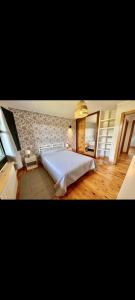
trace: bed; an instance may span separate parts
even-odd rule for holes
[[[70,151],[66,150],[66,149],[63,144],[50,144],[52,145],[47,145],[39,149],[40,153],[41,161],[45,169],[46,169],[53,179],[55,183],[56,196],[63,196],[67,191],[67,187],[73,183],[82,176],[86,173],[91,170],[95,170],[96,165],[94,159],[90,157]]]
[[[95,149],[95,140],[85,143],[85,151],[94,151]]]
[[[89,143],[85,144],[85,151],[93,151],[94,153],[95,147],[95,142],[96,141],[92,142],[88,144]]]

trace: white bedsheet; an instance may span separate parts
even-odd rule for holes
[[[45,167],[52,177],[55,183],[56,195],[57,196],[62,196],[66,193],[67,189],[67,187],[78,179],[90,170],[94,170],[96,165],[95,166],[95,161],[93,158],[83,155],[70,151],[66,150],[63,150],[54,152],[46,153],[42,153],[41,151],[41,159],[44,167]]]

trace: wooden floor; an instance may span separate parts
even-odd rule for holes
[[[112,165],[107,162],[100,159],[96,159],[97,168],[96,171],[90,171],[90,172],[86,174],[68,188],[67,193],[64,197],[60,198],[59,199],[60,200],[79,200],[84,199],[89,200],[116,199],[126,174],[128,168],[132,158],[132,155],[122,154],[119,159],[117,165]],[[21,176],[27,171],[21,170],[23,171],[19,171],[18,178],[19,181]],[[53,199],[57,199],[54,195]]]
[[[123,154],[119,159],[117,165],[108,164],[108,163],[100,159],[95,160],[97,164],[97,168],[96,172],[90,172],[85,175],[75,183],[71,185],[68,189],[68,193],[61,199],[67,199],[65,200],[72,199],[70,200],[75,199],[75,200],[82,199],[93,199],[97,200],[108,199],[116,199],[126,174],[128,168],[132,158],[132,155]]]
[[[135,155],[135,147],[130,147],[129,150],[128,154],[131,155]]]

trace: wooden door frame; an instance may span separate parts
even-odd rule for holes
[[[126,122],[123,136],[121,148],[120,153],[120,155],[123,151],[124,144],[127,131],[128,125],[129,125],[129,121],[127,119]],[[124,120],[125,122],[125,119]],[[123,125],[124,127],[124,124]]]
[[[130,134],[130,135],[129,139],[126,153],[128,154],[129,150],[132,137],[134,129],[135,124],[135,120],[133,120],[131,129]]]
[[[114,164],[117,164],[119,156],[120,148],[121,141],[122,135],[123,130],[124,122],[126,116],[131,114],[135,114],[135,110],[130,110],[132,111],[129,111],[121,113],[120,126],[119,132],[118,135],[116,147],[114,160]]]

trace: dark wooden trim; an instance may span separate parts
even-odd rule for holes
[[[124,132],[122,143],[120,153],[120,155],[123,151],[124,144],[126,135],[129,122],[127,119],[126,122]]]
[[[130,134],[130,135],[129,139],[126,153],[130,152],[129,151],[131,141],[134,129],[135,124],[135,120],[133,120],[131,129]]]
[[[135,114],[135,110],[131,110],[123,113],[126,115]]]

